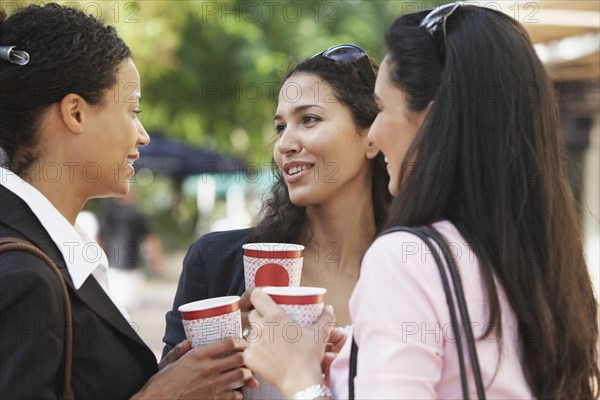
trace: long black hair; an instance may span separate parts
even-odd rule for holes
[[[0,46],[13,46],[30,54],[30,62],[23,66],[0,60],[0,145],[6,153],[6,166],[19,175],[36,161],[35,148],[38,141],[38,127],[41,116],[50,105],[58,102],[69,93],[78,94],[91,104],[100,103],[106,90],[112,87],[116,82],[117,69],[122,61],[131,56],[129,48],[116,33],[114,27],[104,26],[102,22],[75,9],[51,3],[44,6],[31,5],[16,11],[9,18],[0,8]]]
[[[347,63],[337,62],[321,57],[313,57],[297,64],[287,75],[283,80],[282,85],[290,77],[297,73],[309,73],[317,76],[328,83],[333,89],[336,99],[349,109],[356,126],[362,128],[368,128],[377,116],[378,110],[372,96],[373,88],[363,77],[354,63]],[[294,205],[290,200],[288,190],[280,170],[273,161],[272,168],[276,180],[261,209],[255,232],[255,240],[260,241],[271,241],[301,243],[301,236],[306,226],[306,219],[305,208]],[[372,161],[372,196],[375,225],[378,230],[383,226],[391,199],[388,188],[389,176],[381,153]],[[378,65],[370,59],[374,71],[378,71]]]
[[[422,226],[444,218],[454,223],[478,255],[490,302],[490,327],[484,335],[500,328],[500,311],[494,276],[499,280],[518,319],[526,378],[536,398],[596,398],[599,374],[596,345],[598,339],[597,308],[583,250],[582,237],[574,200],[565,177],[562,140],[554,91],[546,72],[523,28],[510,17],[486,8],[462,6],[447,19],[446,60],[442,62],[426,30],[418,26],[427,12],[406,15],[397,19],[386,33],[386,43],[391,64],[390,80],[407,94],[408,107],[418,112],[432,103],[424,123],[405,157],[412,162],[401,169],[399,193],[392,204],[387,225]]]

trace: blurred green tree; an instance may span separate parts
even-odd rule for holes
[[[131,48],[141,76],[142,90],[141,120],[150,133],[159,131],[197,146],[211,148],[227,154],[233,154],[254,163],[253,170],[270,162],[275,133],[272,121],[281,80],[294,63],[336,44],[354,43],[364,48],[378,61],[384,56],[383,33],[392,20],[403,13],[432,8],[445,2],[384,0],[260,0],[216,1],[200,0],[166,1],[68,0],[57,3],[78,8],[114,26]],[[139,174],[139,204],[142,210],[151,215],[166,249],[185,248],[196,236],[197,218],[196,199],[182,193],[182,181]],[[40,1],[19,0],[15,1],[0,1],[0,6],[9,14],[22,6]],[[98,211],[103,200],[88,203],[88,209]]]
[[[435,7],[446,1],[354,0],[261,0],[215,1],[201,0],[167,1],[70,0],[57,3],[76,7],[115,26],[131,48],[141,75],[143,99],[141,118],[148,131],[160,131],[198,146],[208,147],[243,157],[249,161],[269,161],[274,134],[272,119],[281,79],[293,63],[336,44],[355,43],[365,48],[378,61],[383,55],[383,32],[393,19],[404,13]],[[40,1],[1,1],[3,8],[9,13],[27,4]]]
[[[133,50],[142,79],[144,101],[142,119],[148,131],[159,130],[192,143],[243,156],[250,161],[269,161],[274,133],[272,122],[280,81],[294,61],[307,57],[335,44],[355,43],[365,48],[378,60],[383,56],[383,32],[394,18],[407,11],[430,8],[435,2],[306,0],[300,1],[164,1],[120,2],[121,18],[116,25]]]

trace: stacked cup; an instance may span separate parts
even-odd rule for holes
[[[324,306],[323,297],[326,292],[325,288],[299,287],[300,283],[303,263],[303,246],[297,244],[275,243],[250,243],[242,245],[246,290],[260,286],[283,309],[297,327],[308,327],[314,325],[323,313]],[[194,348],[228,337],[242,337],[239,296],[225,296],[188,303],[179,307],[186,335]],[[254,389],[242,388],[244,400],[264,400],[283,399],[283,396],[277,388],[267,382],[259,376],[255,376],[260,385]]]
[[[301,327],[311,326],[318,321],[324,306],[323,299],[326,289],[299,287],[303,263],[303,246],[298,244],[276,243],[249,243],[242,245],[244,253],[243,259],[246,289],[265,286],[264,291],[272,297],[274,301],[286,311],[294,323]],[[283,399],[283,396],[277,388],[264,380],[259,376],[255,376],[260,385],[254,389],[243,388],[243,396],[245,400]]]
[[[241,337],[242,330],[241,325],[240,296],[224,296],[207,299],[185,304],[179,307],[186,336],[191,342],[193,348],[230,337],[237,338]],[[302,256],[303,246],[294,244],[272,243],[250,243],[243,245],[244,255],[244,266],[246,285],[247,290],[256,286],[299,286],[303,260]]]
[[[244,252],[243,259],[246,290],[259,286],[299,286],[301,277],[304,246],[296,244],[278,243],[249,243],[242,246]]]

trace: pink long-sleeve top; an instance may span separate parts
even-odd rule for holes
[[[377,399],[462,398],[458,356],[448,308],[439,272],[434,259],[424,242],[408,232],[396,232],[378,238],[368,250],[363,260],[360,278],[350,300],[350,312],[353,323],[353,333],[359,349],[355,385],[356,399]],[[533,398],[524,376],[520,357],[521,351],[516,318],[501,286],[497,283],[502,317],[502,336],[496,332],[476,343],[487,399],[514,399]],[[481,337],[488,324],[488,301],[478,261],[470,246],[449,221],[443,221],[433,225],[446,239],[453,251],[462,282],[475,338]],[[334,399],[348,399],[348,373],[351,339],[349,338],[332,365],[330,383]],[[467,352],[465,358],[469,372],[470,396],[475,399],[476,393]]]

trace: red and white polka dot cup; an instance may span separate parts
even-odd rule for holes
[[[324,308],[324,296],[327,291],[325,288],[311,287],[266,287],[262,290],[269,295],[288,315],[293,322],[303,327],[309,327],[317,323],[323,312]]]
[[[241,313],[239,304],[240,296],[224,296],[197,301],[180,306],[178,309],[181,314],[185,333],[188,340],[190,339],[193,349],[209,343],[225,339],[229,337],[238,338],[242,337],[241,322]]]
[[[309,327],[313,325],[318,321],[322,314],[324,309],[324,296],[327,290],[325,288],[309,287],[271,287],[262,288],[288,315],[294,323],[302,327]],[[275,400],[284,399],[283,394],[279,391],[277,387],[264,380],[261,376],[255,375],[255,377],[259,383],[258,387],[251,389],[243,387],[243,396],[244,400]],[[288,333],[292,335],[296,335],[298,330],[291,329]],[[268,340],[268,334],[263,334],[262,340]],[[288,339],[297,341],[297,337]]]
[[[249,243],[242,246],[244,253],[243,258],[246,290],[259,286],[299,286],[300,282],[303,262],[303,255],[304,246],[296,244],[278,243]]]

